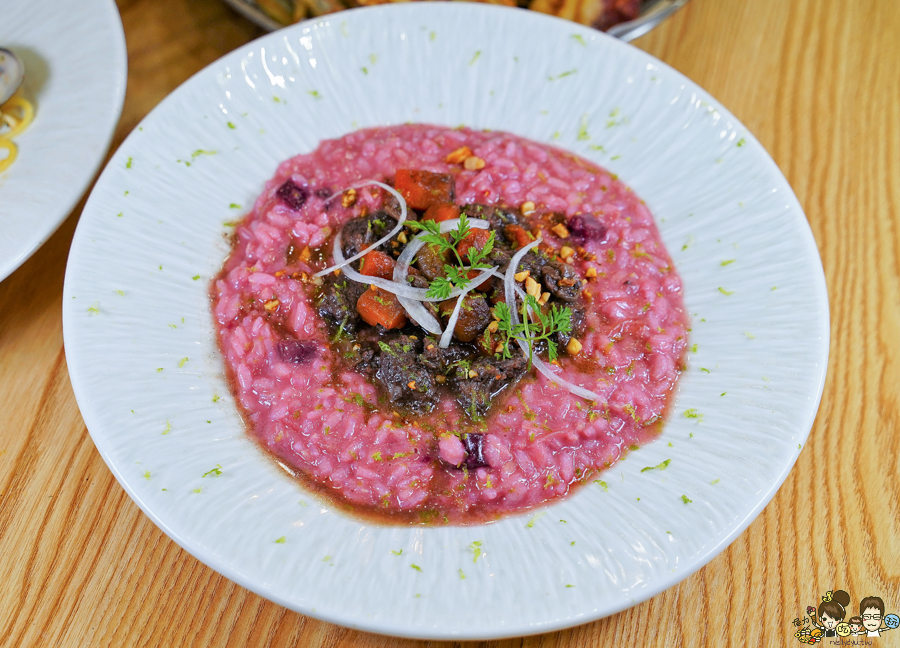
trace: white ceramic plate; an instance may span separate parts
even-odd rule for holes
[[[601,33],[533,13],[474,4],[414,3],[353,11],[267,35],[212,64],[172,94],[126,140],[101,176],[78,225],[66,273],[64,323],[68,367],[81,411],[100,452],[131,497],[169,536],[206,564],[257,593],[308,615],[381,633],[430,638],[490,638],[548,631],[606,616],[655,595],[698,569],[733,541],[770,500],[800,453],[818,407],[827,363],[828,313],[824,278],[813,238],[798,202],[775,164],[747,130],[702,89],[652,57]],[[612,169],[648,202],[683,278],[695,347],[663,436],[604,473],[606,488],[590,483],[566,501],[486,526],[446,528],[380,527],[348,517],[299,489],[248,440],[226,384],[209,313],[208,285],[229,250],[227,223],[250,206],[280,161],[358,128],[409,121],[501,129],[566,148]],[[671,458],[669,469],[640,472]]]
[[[10,49],[24,62],[26,68],[25,91],[35,104],[35,120],[26,131],[15,139],[20,153],[13,165],[0,176],[0,281],[7,277],[47,240],[74,208],[91,182],[107,151],[122,109],[126,85],[127,63],[124,33],[114,0],[80,0],[76,11],[69,3],[58,0],[28,0],[24,2],[6,2],[0,11],[0,46]]]

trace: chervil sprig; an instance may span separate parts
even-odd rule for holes
[[[406,222],[411,228],[424,231],[419,237],[425,243],[437,247],[440,252],[451,252],[455,258],[457,265],[446,264],[443,268],[447,276],[435,278],[429,285],[427,296],[446,300],[454,288],[465,289],[470,282],[468,273],[473,270],[488,269],[492,267],[484,262],[493,249],[496,235],[492,230],[487,240],[481,249],[474,245],[468,248],[465,260],[459,253],[457,246],[472,229],[465,214],[461,214],[457,228],[448,232],[449,237],[441,233],[439,223],[432,220]]]
[[[560,308],[554,303],[546,314],[542,311],[537,301],[532,295],[526,295],[521,311],[522,321],[518,324],[513,325],[510,311],[505,303],[501,302],[496,305],[494,311],[498,321],[498,332],[505,337],[501,342],[503,348],[502,352],[505,359],[510,357],[509,344],[512,339],[522,340],[528,346],[529,364],[529,370],[533,359],[535,344],[543,340],[547,342],[549,360],[553,362],[558,356],[557,344],[550,338],[556,333],[571,333],[571,310],[567,307]],[[532,322],[529,313],[533,314],[536,321]]]

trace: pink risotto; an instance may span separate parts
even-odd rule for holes
[[[247,217],[236,228],[233,250],[212,287],[214,320],[227,372],[252,437],[298,479],[347,510],[395,523],[479,523],[559,498],[658,433],[685,357],[688,321],[682,302],[682,285],[646,206],[618,177],[573,154],[506,133],[405,124],[357,131],[282,163]]]

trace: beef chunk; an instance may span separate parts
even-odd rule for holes
[[[490,224],[490,229],[497,231],[497,237],[501,235],[504,226],[518,224],[519,220],[518,214],[514,211],[502,207],[478,204],[470,204],[464,206],[461,211],[469,218],[475,218],[487,220]]]
[[[459,371],[456,377],[457,401],[466,412],[473,418],[483,417],[489,408],[493,400],[505,387],[514,382],[524,373],[527,366],[527,358],[520,354],[515,353],[508,359],[489,357],[481,357],[471,364],[469,371],[464,378]]]
[[[364,284],[352,281],[343,276],[336,276],[330,274],[326,276],[318,298],[318,314],[335,329],[344,323],[344,331],[351,333],[356,331],[360,322],[360,317],[356,307],[358,299],[367,288]]]
[[[491,320],[490,308],[484,295],[471,292],[464,297],[454,329],[454,336],[459,340],[465,342],[471,342],[487,327]],[[441,314],[448,319],[456,306],[457,298],[441,302],[440,307]]]
[[[419,359],[422,364],[436,374],[446,374],[452,365],[468,359],[474,355],[474,351],[469,345],[456,343],[451,345],[447,348],[440,348],[438,340],[427,336],[423,341],[423,352]]]
[[[390,341],[379,341],[378,346],[377,367],[374,378],[384,387],[391,402],[416,413],[426,413],[432,410],[438,401],[438,394],[433,376],[424,365],[417,361],[422,342],[404,334]]]
[[[552,260],[541,268],[541,277],[544,287],[556,298],[566,302],[571,302],[577,299],[581,293],[581,281],[576,271],[567,264]]]
[[[378,211],[364,217],[358,217],[351,219],[345,223],[341,231],[342,245],[342,251],[346,257],[354,256],[384,236],[396,226],[397,220],[383,211]]]
[[[277,189],[276,195],[280,200],[293,210],[300,210],[306,202],[309,196],[309,190],[296,184],[290,178]]]

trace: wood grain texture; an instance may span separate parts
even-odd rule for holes
[[[829,589],[850,591],[852,614],[863,596],[878,594],[895,613],[900,603],[900,297],[900,2],[889,0],[693,0],[682,12],[636,44],[702,85],[751,129],[781,167],[805,208],[822,256],[831,302],[831,358],[822,405],[807,446],[780,491],[755,522],[728,549],[681,584],[623,613],[563,632],[465,646],[565,648],[614,645],[685,646],[797,645],[791,621]],[[63,349],[60,308],[66,256],[81,204],[56,235],[0,288],[0,646],[309,646],[333,648],[406,648],[445,645],[384,637],[350,630],[304,617],[258,597],[210,570],[174,544],[139,511],[112,477],[90,440],[72,394]],[[114,146],[171,90],[205,65],[261,33],[216,0],[119,0],[129,52],[129,86]],[[900,630],[873,641],[873,645],[900,646]]]

